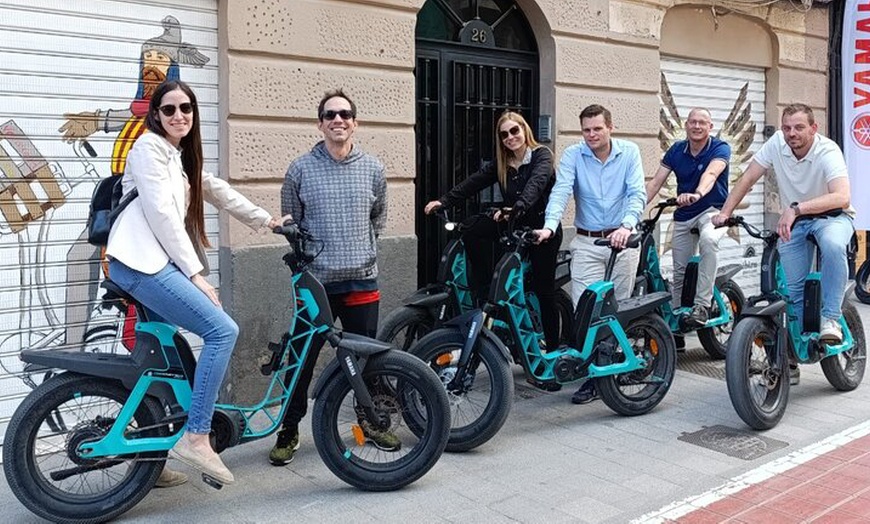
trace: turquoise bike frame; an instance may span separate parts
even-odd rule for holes
[[[277,366],[273,367],[270,383],[262,400],[251,406],[241,406],[230,404],[216,404],[215,410],[236,414],[244,428],[238,443],[259,439],[274,433],[280,425],[316,336],[329,330],[332,323],[326,295],[322,287],[309,272],[292,275],[291,293],[296,309],[290,323],[291,336],[286,338]],[[186,425],[186,415],[177,418],[178,423],[185,422],[180,431],[168,436],[128,438],[126,432],[147,392],[155,385],[166,384],[173,392],[175,402],[185,414],[190,407],[192,377],[189,369],[181,373],[170,371],[180,366],[171,364],[180,362],[179,352],[190,351],[189,347],[178,348],[175,341],[180,336],[176,327],[161,322],[138,322],[136,326],[137,346],[134,351],[141,350],[139,339],[150,336],[155,338],[165,366],[148,368],[143,371],[108,433],[101,439],[80,444],[79,450],[84,459],[141,453],[169,451],[181,436]],[[264,415],[270,422],[260,429],[254,429],[251,420],[257,415]],[[278,413],[271,413],[269,409],[280,404]]]

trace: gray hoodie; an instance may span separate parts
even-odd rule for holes
[[[385,227],[387,212],[385,169],[380,161],[354,147],[349,155],[341,161],[334,160],[321,140],[310,152],[299,157],[290,164],[281,190],[282,214],[291,213],[296,222],[309,231],[315,239],[323,242],[324,249],[309,268],[325,286],[328,293],[340,293],[355,290],[377,290],[376,240]]]

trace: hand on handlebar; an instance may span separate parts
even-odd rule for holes
[[[548,240],[552,237],[554,233],[550,229],[545,228],[541,229],[536,229],[531,232],[536,235],[537,238],[534,243],[539,244]]]
[[[438,200],[433,200],[426,204],[424,208],[424,214],[428,215],[443,207],[443,203]]]
[[[720,212],[712,217],[711,221],[715,227],[723,227],[730,218],[730,215],[726,214]]]
[[[607,237],[610,241],[611,246],[615,248],[622,249],[626,247],[628,239],[631,235],[631,230],[624,227],[619,227],[614,231]]]
[[[697,193],[683,193],[677,196],[676,201],[677,206],[682,207],[688,206],[700,200],[700,195]]]
[[[269,229],[274,231],[277,228],[279,228],[284,225],[287,225],[293,222],[293,217],[289,213],[278,219],[272,217],[267,224],[267,226]]]

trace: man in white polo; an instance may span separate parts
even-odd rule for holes
[[[780,239],[778,250],[788,285],[789,296],[796,318],[803,319],[803,286],[812,264],[807,237],[811,233],[815,238],[821,251],[822,307],[821,341],[830,344],[842,343],[842,332],[839,322],[848,276],[847,248],[854,231],[852,222],[855,212],[850,203],[850,185],[844,156],[837,144],[818,133],[812,109],[806,105],[796,103],[783,108],[781,127],[754,156],[748,168],[733,189],[718,215],[713,218],[714,225],[722,225],[755,183],[769,169],[773,169],[778,183],[780,199],[784,208],[777,229]],[[795,221],[800,215],[814,215],[831,211],[843,211],[836,216]]]

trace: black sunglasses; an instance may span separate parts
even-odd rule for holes
[[[177,106],[169,104],[165,105],[159,107],[159,111],[166,117],[172,117],[176,112],[176,108],[180,109],[183,114],[190,114],[193,110],[193,103],[183,103]]]
[[[507,131],[499,131],[499,135],[502,140],[506,139],[510,134],[510,136],[514,136],[518,135],[520,131],[520,127],[517,125],[512,127]]]
[[[326,121],[331,121],[336,117],[334,116],[338,116],[343,120],[349,120],[355,118],[355,113],[351,110],[344,109],[339,111],[331,110],[327,110],[320,114],[320,119]]]

